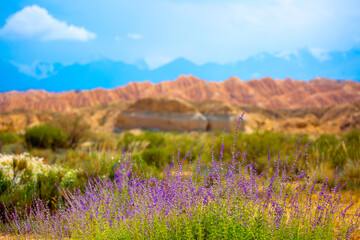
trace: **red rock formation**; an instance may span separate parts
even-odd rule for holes
[[[182,100],[173,98],[144,98],[137,101],[119,114],[116,120],[115,127],[118,130],[137,128],[156,129],[164,131],[178,131],[183,132],[197,130],[220,130],[224,129],[229,132],[233,131],[236,126],[238,118],[238,110],[227,103],[210,101],[197,106]],[[244,125],[242,122],[241,126],[242,130]]]
[[[204,81],[193,76],[181,76],[174,81],[167,81],[157,84],[153,84],[149,82],[134,82],[122,87],[111,90],[98,89],[87,91],[73,91],[57,93],[53,93],[40,90],[30,90],[26,92],[19,92],[15,91],[0,93],[0,112],[7,112],[13,110],[25,109],[30,110],[44,110],[65,112],[79,107],[92,106],[104,103],[117,102],[124,100],[136,100],[147,97],[174,97],[189,101],[217,100],[233,104],[246,104],[253,105],[270,109],[297,109],[307,107],[323,107],[335,104],[342,104],[360,102],[360,83],[349,81],[338,81],[320,78],[307,82],[288,79],[282,80],[274,80],[270,78],[264,78],[260,80],[252,80],[245,82],[236,77],[232,77],[225,81],[217,83]]]
[[[207,120],[205,116],[200,113],[198,109],[186,102],[179,99],[157,98],[144,98],[137,101],[122,112],[118,116],[114,127],[119,130],[137,128],[156,129],[164,131],[183,131],[202,130],[206,130]]]

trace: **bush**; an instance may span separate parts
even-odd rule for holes
[[[165,138],[162,133],[158,134],[160,133],[146,131],[144,136],[146,140],[150,142],[149,146],[147,147],[150,148],[161,147],[165,146]]]
[[[165,138],[163,133],[154,132],[148,131],[143,132],[145,133],[135,136],[131,133],[127,133],[124,135],[124,139],[121,141],[126,141],[121,143],[130,143],[133,141],[131,140],[138,141],[144,141],[149,142],[149,145],[146,147],[149,148],[161,147],[165,146]]]
[[[15,143],[19,141],[19,138],[17,134],[10,132],[3,131],[1,132],[0,133],[0,145],[2,144],[4,145],[11,144]]]
[[[165,166],[171,159],[169,159],[164,149],[152,148],[148,149],[146,149],[143,151],[141,156],[144,161],[150,166],[151,166],[155,165],[157,168],[161,168]]]
[[[312,147],[309,152],[310,153],[315,157],[322,161],[331,163],[331,164],[334,169],[337,167],[342,168],[346,163],[346,161],[348,157],[346,153],[344,148],[345,144],[338,138],[334,135],[324,134],[317,139],[313,142]]]
[[[29,147],[46,148],[50,148],[52,149],[65,147],[68,139],[68,136],[58,127],[53,126],[49,125],[39,125],[41,126],[36,126],[26,130],[25,137],[25,141],[28,146]]]
[[[90,126],[84,122],[82,117],[81,116],[73,115],[66,115],[58,117],[49,124],[51,125],[59,128],[68,136],[66,142],[66,147],[72,148],[76,148],[78,145],[89,137],[89,132]]]
[[[40,199],[52,210],[56,208],[60,193],[55,185],[61,183],[61,186],[72,188],[77,187],[83,188],[85,182],[88,180],[86,174],[80,169],[76,169],[68,170],[57,165],[44,164],[44,158],[34,157],[26,153],[18,155],[6,155],[0,154],[0,219],[5,219],[5,208],[9,210],[15,207],[22,211],[26,210],[25,205],[30,206],[33,204],[35,199]]]
[[[348,154],[350,158],[355,159],[359,159],[360,153],[360,148],[357,146],[360,146],[360,130],[354,130],[346,134],[345,135],[344,137],[345,141],[346,149],[345,149]]]
[[[120,139],[117,145],[117,149],[123,150],[121,149],[124,148],[125,148],[125,151],[128,152],[131,145],[134,141],[134,137],[135,137],[132,133],[126,132],[121,140]]]
[[[0,170],[0,194],[6,191],[11,188],[11,183],[7,178],[3,172],[1,168]]]

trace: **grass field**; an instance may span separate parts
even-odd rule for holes
[[[73,239],[182,239],[186,238],[195,239],[291,239],[348,239],[355,234],[358,228],[359,205],[358,196],[359,183],[360,137],[359,130],[340,135],[301,136],[268,132],[245,135],[237,131],[233,134],[223,134],[222,139],[216,139],[213,132],[193,132],[189,134],[144,132],[135,135],[127,131],[120,134],[94,134],[76,148],[54,148],[50,149],[30,148],[24,143],[23,136],[7,136],[9,143],[2,146],[0,181],[0,200],[4,203],[1,209],[2,232],[8,236],[62,239],[66,237]],[[15,155],[26,151],[31,154]]]

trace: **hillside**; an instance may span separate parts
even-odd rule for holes
[[[41,90],[32,90],[24,92],[15,91],[0,93],[0,112],[7,112],[15,110],[28,110],[49,111],[66,112],[80,107],[93,106],[105,103],[109,103],[130,100],[137,100],[143,98],[156,96],[163,97],[173,97],[188,101],[195,101],[216,100],[235,105],[245,104],[270,109],[284,109],[317,108],[325,107],[336,104],[346,104],[360,102],[360,83],[349,81],[338,81],[326,79],[315,79],[311,81],[302,81],[287,79],[283,81],[267,78],[252,80],[246,82],[234,77],[222,82],[207,82],[193,76],[181,76],[173,81],[165,81],[157,84],[153,84],[149,82],[136,82],[130,83],[123,87],[116,88],[111,90],[98,89],[87,91],[71,91],[58,93],[48,92]]]
[[[238,116],[246,110],[245,121],[241,130],[247,133],[252,133],[258,129],[261,131],[271,131],[287,133],[305,133],[312,134],[345,132],[354,129],[360,129],[360,104],[348,104],[336,105],[320,108],[308,108],[289,110],[276,109],[272,110],[248,105],[232,105],[213,100],[196,102],[187,102],[186,104],[207,118],[209,123],[211,123],[211,115],[224,115],[217,126],[215,125],[209,130],[222,130],[225,126],[227,131],[234,129]],[[0,131],[8,129],[19,132],[23,132],[27,128],[53,119],[63,114],[70,113],[74,113],[81,116],[91,127],[92,131],[107,132],[120,131],[124,126],[126,130],[129,126],[123,125],[119,126],[119,120],[125,116],[133,113],[136,119],[132,118],[132,124],[131,128],[142,128],[147,126],[151,126],[152,122],[158,122],[156,118],[161,119],[163,116],[154,112],[152,121],[148,119],[139,119],[143,113],[137,108],[142,100],[137,101],[122,101],[114,103],[106,103],[98,105],[74,109],[65,113],[50,111],[24,110],[16,110],[4,113],[0,113]],[[186,125],[182,124],[182,130],[190,129],[189,126],[194,126],[191,122]],[[170,105],[171,101],[163,103]],[[171,124],[171,114],[169,119]]]

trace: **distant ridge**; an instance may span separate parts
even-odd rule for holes
[[[346,81],[339,81],[322,78],[317,78],[310,81],[302,81],[289,79],[281,80],[277,80],[267,77],[260,80],[256,79],[245,82],[236,77],[230,78],[222,82],[209,82],[190,75],[186,76],[181,76],[173,81],[166,81],[156,84],[150,83],[149,81],[141,82],[132,82],[123,87],[119,87],[111,90],[98,89],[86,91],[72,91],[57,93],[53,93],[42,90],[31,90],[24,92],[13,91],[0,93],[0,112],[6,112],[14,110],[40,110],[64,112],[83,107],[129,100],[136,100],[148,97],[173,97],[194,102],[208,100],[216,100],[231,104],[243,104],[257,106],[270,109],[293,109],[319,107],[323,107],[336,104],[343,104],[360,102],[360,83],[348,80]]]
[[[184,58],[178,58],[173,61],[155,69],[149,69],[144,62],[131,64],[105,59],[93,61],[86,64],[76,64],[65,66],[58,64],[52,64],[57,66],[56,71],[49,73],[48,77],[39,80],[21,73],[14,66],[9,63],[0,63],[0,92],[15,90],[42,89],[57,92],[75,90],[88,90],[98,88],[112,89],[135,81],[140,82],[148,81],[154,83],[159,83],[163,81],[175,79],[182,75],[193,75],[208,81],[214,81],[218,82],[231,77],[236,76],[244,80],[249,80],[269,76],[275,79],[283,79],[290,78],[308,81],[317,77],[323,77],[341,80],[348,80],[360,81],[360,48],[357,46],[347,51],[341,51],[323,52],[315,54],[312,49],[305,49],[289,52],[276,53],[272,54],[264,52],[256,55],[244,60],[229,64],[206,63],[202,65],[198,65]]]

